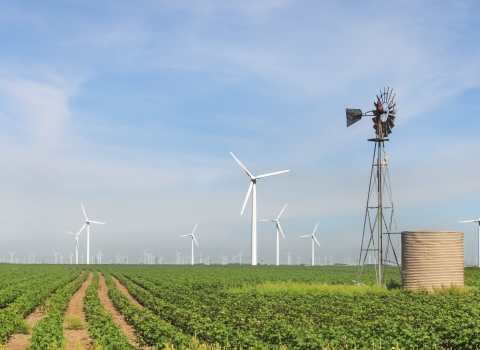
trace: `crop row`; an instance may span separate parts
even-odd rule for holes
[[[38,282],[27,291],[5,308],[0,310],[0,343],[4,343],[8,338],[9,335],[12,334],[25,317],[44,301],[45,299],[59,288],[72,281],[78,276],[80,270],[71,269],[67,271],[63,270],[63,275],[57,276],[57,278],[48,283],[44,283]]]
[[[115,306],[123,315],[126,321],[135,328],[138,342],[142,345],[156,346],[162,349],[165,345],[184,346],[190,342],[190,336],[186,336],[180,331],[154,314],[148,309],[144,308],[140,308],[135,305],[125,296],[118,289],[115,283],[108,272],[102,271],[105,277],[108,288],[109,295]]]
[[[290,349],[315,349],[330,345],[345,347],[370,348],[373,343],[393,347],[398,344],[403,348],[480,348],[480,326],[476,321],[480,316],[480,292],[476,290],[446,290],[433,294],[411,291],[374,289],[352,294],[319,289],[314,293],[301,293],[274,288],[269,292],[246,287],[244,292],[232,292],[233,287],[241,285],[242,281],[254,285],[251,281],[264,282],[269,279],[263,276],[267,268],[255,270],[234,268],[218,269],[194,268],[190,270],[168,267],[161,270],[161,274],[152,269],[128,268],[111,268],[112,273],[117,276],[135,298],[157,315],[188,334],[197,334],[198,338],[209,343],[219,343],[225,346],[278,348],[282,343]],[[297,275],[297,281],[306,280],[312,272],[328,274],[328,269],[312,269],[304,274],[302,268],[291,268]],[[272,273],[273,281],[278,282],[282,279],[277,270]],[[310,279],[315,280],[335,278],[331,275]],[[292,275],[287,272],[284,281]],[[343,268],[351,273],[353,269]]]
[[[99,276],[96,271],[89,287],[87,288],[85,296],[83,300],[86,316],[88,323],[88,331],[91,338],[104,350],[127,349],[134,349],[123,332],[113,320],[112,316],[105,310],[98,296]]]
[[[78,290],[88,277],[89,271],[86,271],[75,280],[74,281],[59,289],[52,295],[49,301],[49,307],[47,312],[41,320],[36,325],[32,331],[32,336],[30,340],[31,346],[29,349],[35,350],[39,350],[51,348],[62,348],[66,341],[63,327],[64,319],[64,315],[73,294]]]

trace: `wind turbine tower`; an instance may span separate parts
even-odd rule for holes
[[[11,256],[11,264],[13,264],[13,254],[16,252],[9,252],[9,253]]]
[[[251,181],[248,189],[242,209],[241,214],[242,216],[248,199],[252,192],[252,236],[251,248],[252,260],[252,265],[257,265],[257,221],[256,198],[256,184],[259,179],[288,172],[290,171],[287,170],[255,176],[251,174],[241,162],[236,158],[232,152],[229,152],[232,156],[239,165],[246,173],[250,178]]]
[[[279,230],[285,240],[285,237],[282,229],[280,223],[280,217],[285,209],[287,205],[286,203],[285,205],[280,213],[276,219],[272,220],[259,220],[262,221],[275,222],[276,226],[276,264],[278,267],[280,263],[279,254]]]

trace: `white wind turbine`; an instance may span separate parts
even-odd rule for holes
[[[282,229],[280,223],[280,217],[285,209],[287,205],[288,204],[286,204],[276,219],[272,220],[261,220],[259,221],[275,222],[276,224],[276,264],[278,267],[280,263],[279,254],[279,230],[285,240],[285,237]]]
[[[290,257],[291,252],[287,253],[289,254],[285,253],[283,254],[287,255],[287,264],[290,265],[291,265],[291,255]]]
[[[320,247],[320,244],[316,238],[315,238],[314,234],[317,228],[318,224],[319,223],[317,223],[313,232],[311,235],[307,235],[301,236],[299,237],[311,237],[312,239],[312,265],[313,267],[315,263],[314,252],[314,247],[315,241]]]
[[[73,261],[73,256],[72,252],[69,256],[70,263],[71,265],[73,263],[72,259]]]
[[[477,260],[478,264],[477,266],[480,267],[480,219],[478,219],[474,220],[461,221],[458,223],[464,223],[477,222],[478,224],[478,258]]]
[[[9,252],[9,253],[11,256],[11,264],[13,264],[13,254],[16,252]]]
[[[191,234],[185,235],[180,235],[183,236],[190,236],[192,237],[191,250],[191,265],[194,265],[194,240],[198,247],[199,245],[196,239],[195,238],[194,233],[198,225],[198,223],[197,223],[194,228]]]
[[[57,254],[59,254],[59,252],[53,252],[55,255],[55,264],[57,264]]]
[[[79,232],[75,234],[76,233],[72,233],[68,231],[65,231],[68,233],[75,236],[76,242],[76,263],[78,266],[78,246],[79,248],[78,237],[79,235],[83,229],[83,226],[82,228]]]
[[[256,199],[256,183],[259,179],[288,172],[290,171],[287,170],[255,176],[253,176],[239,160],[230,152],[231,155],[250,178],[251,182],[242,208],[241,215],[243,214],[246,204],[251,192],[252,192],[252,246],[251,250],[252,258],[252,265],[257,265],[257,236]]]
[[[241,252],[241,249],[240,252],[238,256],[239,256],[240,260],[240,266],[242,264],[241,259],[243,256]]]
[[[84,214],[85,218],[85,223],[80,230],[79,233],[86,227],[87,227],[87,264],[91,263],[90,262],[90,256],[89,249],[90,251],[89,240],[89,226],[91,223],[95,224],[99,224],[104,225],[104,223],[100,222],[93,221],[88,219],[86,213],[84,209],[83,204],[81,204],[82,210]]]

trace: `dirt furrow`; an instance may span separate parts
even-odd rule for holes
[[[85,314],[83,307],[83,299],[85,295],[86,290],[90,284],[93,278],[93,274],[94,273],[90,272],[89,276],[85,282],[83,283],[81,287],[72,297],[65,313],[65,318],[66,322],[69,318],[76,318],[80,320],[83,324],[85,326],[84,329],[65,329],[65,335],[67,339],[67,350],[74,350],[76,343],[79,343],[82,349],[86,350],[93,349],[93,341],[90,337],[88,333],[88,329]]]
[[[135,332],[134,328],[127,323],[124,318],[123,315],[118,312],[108,294],[108,287],[106,284],[104,276],[100,273],[99,284],[99,292],[98,290],[99,297],[106,311],[112,315],[114,321],[120,328],[122,330],[129,340],[130,344],[136,348],[139,348],[139,346],[135,341]]]
[[[118,279],[113,276],[112,277],[112,278],[116,285],[119,290],[135,305],[140,308],[144,308],[138,301],[133,298],[125,286],[122,285],[118,280]]]

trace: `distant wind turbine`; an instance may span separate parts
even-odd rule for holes
[[[194,233],[198,225],[198,223],[197,223],[194,228],[191,234],[185,235],[180,235],[183,236],[190,236],[192,237],[191,250],[191,265],[194,265],[194,241],[199,247],[199,245],[196,239],[195,238]]]
[[[68,233],[74,236],[75,236],[76,244],[76,263],[78,266],[78,248],[79,246],[78,241],[78,237],[81,232],[84,229],[82,228],[79,232],[75,234],[76,233],[72,233],[68,231],[66,232]],[[83,264],[83,261],[82,262]]]
[[[285,237],[282,229],[280,223],[280,217],[285,209],[287,205],[288,204],[286,204],[276,219],[270,220],[259,220],[262,221],[275,222],[276,224],[276,263],[277,267],[280,263],[279,254],[279,230],[285,240]]]
[[[9,252],[9,253],[11,256],[11,264],[13,264],[13,254],[16,252]]]
[[[231,155],[250,178],[251,181],[247,193],[242,209],[241,214],[242,216],[251,191],[252,193],[252,240],[251,244],[252,246],[251,250],[252,258],[252,265],[257,265],[257,226],[256,193],[256,184],[259,179],[288,172],[290,171],[287,170],[255,176],[251,174],[241,162],[236,158],[232,152],[230,152]]]
[[[85,223],[80,230],[79,233],[86,227],[87,227],[87,264],[91,263],[90,262],[90,254],[89,235],[89,228],[91,223],[95,224],[99,224],[104,225],[104,223],[100,222],[93,221],[88,219],[84,208],[83,205],[84,204],[81,204],[82,210],[84,214],[85,218]]]
[[[287,253],[283,253],[286,255],[287,255],[287,265],[291,265],[291,255],[290,257],[291,252]]]
[[[59,254],[59,252],[53,252],[55,255],[55,264],[57,264],[57,254]]]
[[[461,221],[458,223],[464,223],[477,222],[478,224],[478,253],[477,266],[480,267],[480,219],[478,219],[474,220]]]
[[[312,239],[312,259],[311,261],[313,267],[315,263],[314,252],[314,247],[315,241],[320,247],[320,244],[314,235],[315,232],[318,226],[318,223],[317,223],[313,232],[311,235],[307,235],[301,236],[299,237],[311,237]]]

